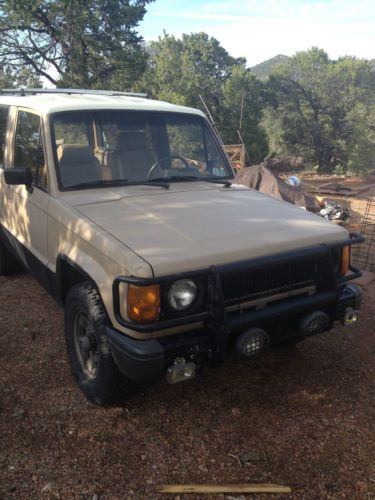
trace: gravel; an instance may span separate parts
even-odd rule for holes
[[[309,339],[290,351],[273,350],[256,363],[246,362],[230,357],[222,367],[206,370],[197,379],[171,387],[163,380],[142,386],[119,405],[104,409],[91,405],[73,383],[64,347],[62,311],[29,274],[0,278],[1,303],[0,308],[0,499],[39,499],[48,498],[100,500],[179,498],[204,498],[198,495],[167,496],[156,492],[157,485],[176,483],[213,483],[268,482],[291,486],[292,495],[259,495],[255,498],[332,499],[375,499],[375,363],[374,313],[375,283],[366,288],[360,324],[345,328],[338,326],[329,333]],[[254,495],[205,495],[209,499],[223,498],[242,499]]]

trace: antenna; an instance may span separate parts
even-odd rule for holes
[[[216,126],[212,116],[202,96],[199,93],[199,97],[203,104],[209,118],[214,129],[220,138],[221,140],[220,134]]]
[[[216,128],[215,125],[213,118],[201,94],[199,94],[199,97],[208,115],[213,126]]]
[[[242,93],[241,105],[240,112],[239,129],[240,132],[242,129],[243,116],[244,100],[244,90]]]
[[[245,142],[244,142],[239,129],[238,131],[237,129],[237,133],[241,142],[241,144],[243,144],[245,151],[246,156],[249,162],[250,164],[251,162],[251,161],[250,157],[246,148]]]

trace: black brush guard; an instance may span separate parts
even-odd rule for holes
[[[348,240],[334,245],[320,245],[300,250],[235,263],[209,267],[209,269],[163,277],[145,279],[125,276],[118,277],[113,284],[114,309],[116,320],[123,326],[132,330],[146,334],[188,324],[201,322],[204,326],[199,331],[169,336],[162,339],[142,340],[131,339],[125,335],[110,328],[109,335],[112,345],[119,343],[124,346],[129,338],[129,343],[140,346],[153,345],[163,358],[168,357],[167,352],[180,352],[185,347],[205,343],[210,345],[211,357],[216,361],[222,361],[226,353],[229,333],[243,330],[269,319],[278,321],[285,317],[297,316],[309,311],[330,307],[332,322],[343,315],[346,307],[354,307],[360,303],[360,291],[353,285],[347,285],[348,281],[361,276],[361,272],[351,265],[348,275],[338,277],[333,256],[334,250],[347,245],[352,245],[363,241],[363,237],[353,232]],[[207,279],[207,298],[205,310],[194,314],[171,318],[149,324],[139,324],[122,318],[120,311],[120,283],[139,285],[163,284],[187,277],[192,278],[204,275]],[[313,284],[316,291],[312,294],[298,295],[268,304],[260,309],[251,308],[229,313],[226,307],[236,301],[240,302],[257,297],[267,297],[267,284],[260,290],[256,291],[256,286],[252,288],[251,276],[256,276],[255,281],[270,274],[271,292],[298,290],[299,285],[303,286]],[[280,278],[275,269],[293,269],[297,262],[299,270],[284,287]],[[242,286],[245,293],[240,292],[239,297],[233,297],[230,282],[237,274],[243,278]],[[247,279],[251,281],[249,285],[244,285]],[[305,265],[305,272],[300,270]]]

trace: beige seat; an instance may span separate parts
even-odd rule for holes
[[[156,161],[156,157],[150,146],[144,131],[134,130],[128,130],[120,133],[117,140],[117,149],[111,154],[110,163],[111,171],[113,179],[126,179],[129,181],[139,181],[146,180],[149,172],[152,166]]]
[[[95,156],[90,146],[86,145],[65,144],[59,146],[57,152],[59,162],[61,179],[64,186],[67,187],[86,182],[90,182],[102,179],[101,170],[101,165],[99,161]]]

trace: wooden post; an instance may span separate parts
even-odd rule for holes
[[[162,485],[157,487],[158,491],[164,493],[205,493],[209,494],[214,493],[265,493],[274,494],[291,493],[291,489],[290,487],[274,484],[246,484],[208,485],[210,484],[190,484]]]

